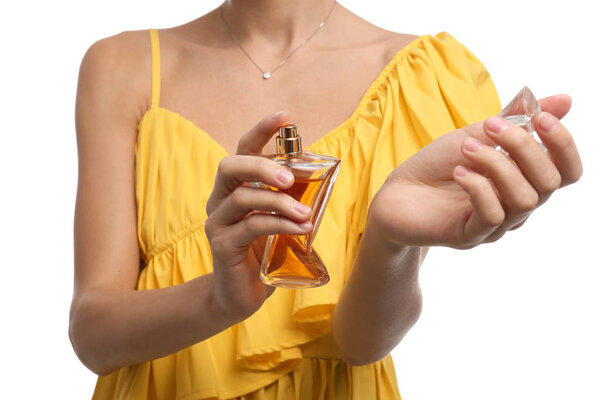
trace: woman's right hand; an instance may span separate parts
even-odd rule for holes
[[[242,320],[253,314],[273,292],[275,288],[263,283],[259,275],[267,235],[276,234],[286,234],[299,235],[308,233],[313,229],[309,219],[312,211],[285,193],[250,186],[250,182],[258,182],[280,189],[290,188],[294,181],[293,175],[275,162],[263,157],[256,156],[262,153],[262,148],[290,115],[285,111],[265,118],[241,138],[238,147],[238,154],[226,157],[220,162],[213,189],[206,206],[208,218],[205,224],[205,231],[209,241],[212,255],[215,285],[215,295],[222,308],[235,320]]]

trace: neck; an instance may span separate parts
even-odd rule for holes
[[[286,53],[306,39],[314,31],[330,12],[334,4],[334,0],[225,0],[222,6],[223,15],[236,39],[246,47],[250,49],[254,47],[261,48],[273,55]]]

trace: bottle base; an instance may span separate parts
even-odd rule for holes
[[[330,278],[326,275],[324,275],[317,280],[308,278],[305,279],[301,277],[297,276],[288,276],[282,275],[275,277],[265,275],[261,273],[260,275],[261,279],[264,283],[272,286],[284,288],[299,289],[303,289],[323,286],[324,285],[329,282]]]

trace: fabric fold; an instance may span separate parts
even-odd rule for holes
[[[484,66],[471,52],[447,32],[442,32],[434,36],[424,35],[397,53],[365,94],[360,106],[345,126],[312,146],[311,150],[317,153],[337,155],[342,161],[335,187],[315,242],[315,249],[322,257],[332,276],[333,284],[312,290],[296,291],[293,314],[309,321],[311,316],[322,320],[330,318],[345,281],[349,276],[358,247],[359,238],[364,230],[369,204],[389,174],[399,165],[423,147],[442,135],[500,112],[500,103],[492,80]],[[349,202],[346,198],[348,193],[356,193]]]

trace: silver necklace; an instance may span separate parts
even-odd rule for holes
[[[225,27],[232,39],[235,43],[244,53],[262,74],[263,79],[269,79],[274,72],[286,63],[291,56],[299,49],[303,46],[322,28],[329,17],[333,11],[335,7],[337,0],[334,0],[334,4],[328,14],[311,35],[306,39],[298,46],[282,61],[275,68],[270,71],[266,71],[262,70],[254,60],[235,38],[229,26],[224,17],[222,9],[222,3],[219,7],[220,15]]]

